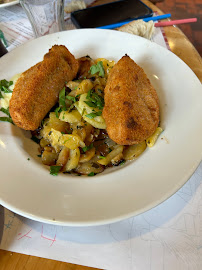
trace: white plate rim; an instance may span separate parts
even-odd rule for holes
[[[35,216],[25,211],[22,211],[16,208],[8,203],[5,202],[0,200],[1,204],[5,206],[7,208],[19,214],[35,220],[44,222],[52,224],[76,226],[81,226],[98,225],[110,223],[118,221],[122,219],[128,218],[132,216],[137,215],[150,209],[161,203],[171,196],[189,179],[196,169],[199,164],[201,160],[202,154],[202,150],[199,156],[192,165],[192,168],[187,171],[183,178],[175,185],[170,193],[165,195],[146,207],[142,208],[141,210],[130,213],[124,214],[116,218],[104,220],[98,220],[91,222],[76,222],[66,221],[68,222],[58,221],[48,220],[41,217]],[[111,32],[113,30],[94,30],[94,32],[99,31]],[[87,30],[83,29],[85,30],[70,30],[73,31],[89,31],[91,30]],[[121,33],[122,36],[126,36],[129,34],[123,33]],[[132,37],[137,40],[142,38],[136,37]],[[41,40],[46,38],[47,37],[42,37]],[[182,62],[179,58],[177,61]],[[198,80],[195,76],[195,80],[197,81]],[[25,45],[29,47],[29,44]],[[191,71],[193,76],[193,73],[190,69]],[[184,62],[183,65],[185,65]]]

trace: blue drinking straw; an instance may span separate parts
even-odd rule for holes
[[[134,20],[135,19],[132,19],[130,20],[118,23],[107,25],[105,26],[97,27],[97,29],[112,29],[120,27],[123,25],[124,25]],[[142,20],[146,22],[151,21],[155,21],[164,19],[172,17],[171,16],[171,14],[163,14],[165,15],[161,15],[153,17],[149,17],[142,19]]]

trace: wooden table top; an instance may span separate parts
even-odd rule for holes
[[[94,268],[66,263],[27,255],[6,251],[0,249],[0,270],[20,270],[24,269],[28,270],[32,269],[33,270],[37,269],[54,270],[87,270],[98,269]],[[166,34],[171,51],[184,61],[193,71],[202,83],[202,61],[200,56],[194,47],[183,33],[178,27],[170,26],[164,28],[165,34]],[[163,12],[157,8],[157,7],[147,0],[141,0],[146,4],[154,11],[156,11],[160,14],[163,14]],[[112,2],[115,0],[98,0],[94,5],[102,4],[105,3]]]

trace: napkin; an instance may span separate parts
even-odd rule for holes
[[[118,28],[119,31],[126,32],[143,37],[150,40],[153,35],[155,30],[154,23],[153,21],[145,22],[142,20],[136,20],[127,24],[122,26],[123,27]]]
[[[65,8],[64,6],[64,10],[66,13],[70,13],[77,10],[84,9],[86,8],[86,2],[85,4],[84,0],[73,0],[70,2],[66,3]]]

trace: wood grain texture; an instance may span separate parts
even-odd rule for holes
[[[165,34],[166,34],[171,51],[175,54],[189,66],[199,79],[202,83],[202,61],[201,57],[198,52],[189,40],[184,34],[178,27],[170,26],[166,26],[168,27],[164,27]],[[160,15],[164,13],[156,6],[147,0],[142,0],[144,3],[151,7],[153,11],[157,11]]]
[[[95,270],[98,268],[92,268],[84,266],[67,263],[43,258],[16,253],[2,250],[0,250],[0,270],[52,270]]]
[[[183,32],[191,42],[197,50],[202,57],[202,1],[200,0],[164,0],[163,2],[159,3],[156,4],[157,7],[161,9],[164,13],[171,13],[172,15],[172,20],[179,19],[189,18],[193,18],[195,17],[199,20],[195,23],[183,24],[178,25],[178,26]]]
[[[31,256],[21,254],[2,250],[0,250],[0,270],[39,270],[43,269],[44,270],[93,270],[98,269],[67,263],[61,262],[53,260]],[[178,27],[168,26],[170,27],[164,27],[165,32],[172,52],[176,54],[180,58],[192,69],[202,83],[202,62],[201,58],[199,54],[194,47],[183,33]],[[164,13],[156,6],[147,0],[141,0],[146,4],[154,10],[152,11],[156,11],[160,14]],[[102,4],[104,3],[113,2],[113,0],[98,0],[94,5]],[[164,12],[168,12],[166,9]]]

